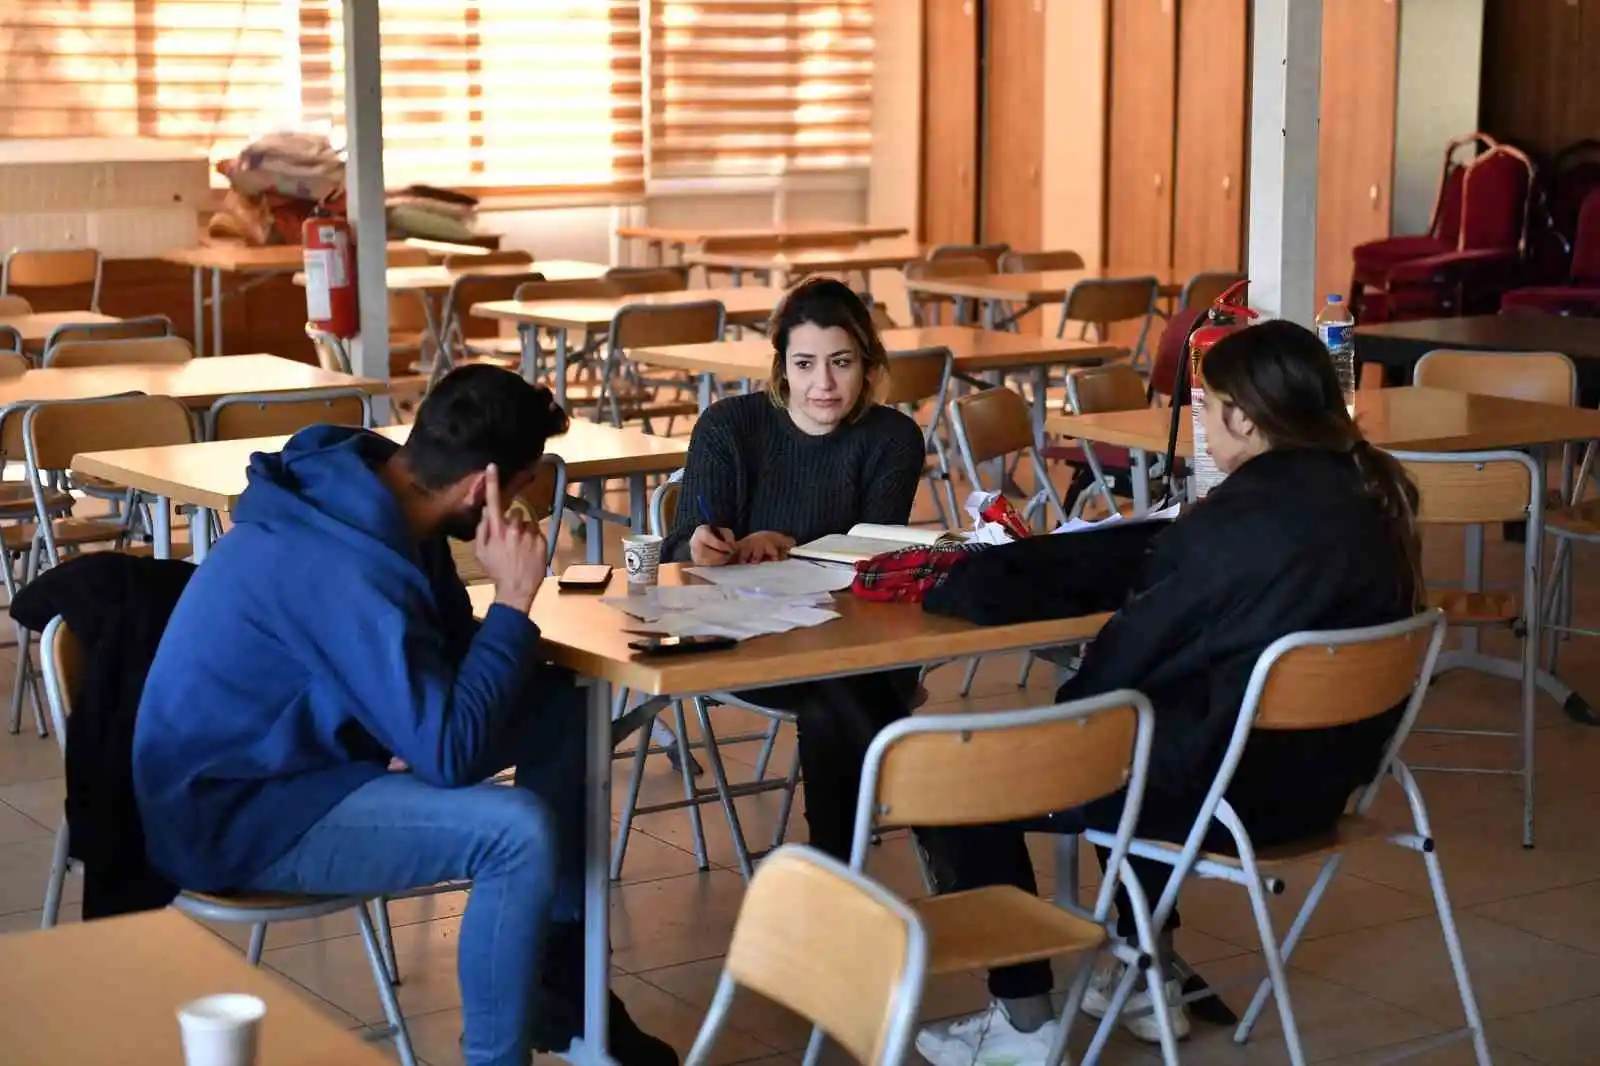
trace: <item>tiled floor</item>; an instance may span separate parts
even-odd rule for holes
[[[1519,844],[1518,788],[1512,779],[1431,775],[1422,779],[1475,984],[1500,1066],[1592,1064],[1600,1028],[1600,730],[1574,725],[1547,699],[1539,703],[1538,847],[1526,852]],[[1352,1065],[1377,1062],[1400,1044],[1441,1032],[1457,1023],[1457,1000],[1419,859],[1377,842],[1357,849],[1336,881],[1291,965],[1291,989],[1311,1060]],[[613,906],[616,988],[641,1024],[687,1051],[709,1000],[742,893],[726,827],[715,807],[704,811],[712,871],[696,872],[685,812],[640,818]],[[0,735],[0,932],[36,927],[63,781],[56,745],[26,730],[19,736]],[[458,1064],[459,1005],[454,941],[465,896],[454,894],[394,904],[395,940],[405,980],[399,993],[419,1055],[433,1066]],[[264,960],[352,1027],[381,1018],[364,956],[347,915],[273,929]],[[1214,984],[1242,981],[1224,995],[1241,1009],[1258,966],[1256,936],[1242,892],[1230,885],[1192,884],[1183,895],[1180,949]],[[751,1000],[738,1005],[717,1062],[798,1061],[807,1028],[782,1010]],[[1426,708],[1427,721],[1510,725],[1516,703],[1514,683],[1456,674],[1439,681]],[[1247,1047],[1235,1046],[1228,1032],[1200,1024],[1183,1048],[1183,1062],[1199,1065],[1287,1061],[1271,1012]],[[1049,672],[1038,667],[1026,692],[1016,689],[1016,660],[986,661],[968,707],[995,708],[1043,702],[1050,696]],[[923,1001],[927,1018],[947,1017],[978,1008],[986,998],[980,978],[961,975],[932,982]],[[1408,754],[1477,758],[1509,766],[1511,742],[1418,737]],[[903,839],[890,838],[872,859],[872,871],[898,891],[918,893],[920,882]],[[1564,675],[1600,705],[1600,648],[1579,639],[1564,651]],[[771,834],[779,797],[772,794],[740,801],[747,835],[753,843]],[[932,711],[958,706],[959,668],[944,668],[931,675]],[[680,785],[663,758],[650,760],[644,796],[670,797]],[[1274,913],[1285,924],[1309,883],[1305,871],[1293,868]],[[1508,581],[1516,564],[1515,551],[1490,536],[1491,577]],[[1430,573],[1448,575],[1460,556],[1447,539],[1430,540]],[[1150,1051],[1120,1036],[1109,1061],[1133,1065],[1160,1061]],[[1426,1066],[1454,1066],[1472,1061],[1468,1047],[1460,1044],[1414,1059]],[[749,774],[756,746],[728,750],[729,761]],[[1600,596],[1580,594],[1580,618],[1595,622]],[[1378,809],[1388,819],[1402,818],[1404,805],[1388,794]],[[75,921],[81,884],[70,879],[65,913]],[[1580,552],[1580,576],[1592,591],[1595,559]],[[773,767],[786,768],[794,738],[784,735]],[[790,838],[803,839],[804,821],[797,807]],[[243,930],[222,931],[242,945]]]

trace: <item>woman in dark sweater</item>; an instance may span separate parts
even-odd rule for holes
[[[1126,688],[1143,691],[1156,711],[1148,781],[1138,829],[1143,836],[1183,841],[1221,764],[1255,661],[1272,642],[1293,632],[1362,627],[1401,620],[1417,611],[1420,584],[1414,488],[1396,460],[1368,444],[1348,412],[1330,358],[1314,333],[1287,321],[1251,326],[1218,342],[1203,358],[1207,446],[1227,480],[1158,538],[1134,592],[1089,647],[1080,670],[1056,694],[1064,702]],[[1369,782],[1400,716],[1398,708],[1379,718],[1337,728],[1252,734],[1226,796],[1259,848],[1293,841],[1334,826],[1355,789]],[[924,1030],[917,1049],[934,1066],[1030,1065],[1044,1061],[1055,1033],[1049,963],[1029,963],[990,972],[991,1010],[941,1032]],[[1117,794],[1025,827],[994,827],[921,833],[942,892],[1006,883],[1037,891],[1022,831],[1116,830],[1123,798]],[[1122,1019],[1136,1037],[1157,1039],[1146,993],[1131,996]],[[1117,973],[1097,972],[1084,999],[1084,1012],[1103,1016]],[[1135,862],[1133,868],[1152,903],[1160,897],[1171,867]],[[1171,979],[1167,989],[1177,1036],[1190,1026]],[[1118,898],[1118,932],[1131,939],[1133,918]],[[1216,834],[1205,846],[1228,848],[1226,834]],[[1173,913],[1162,949],[1168,962]]]
[[[848,286],[831,278],[813,277],[794,287],[775,311],[769,331],[775,349],[767,392],[724,399],[704,411],[693,431],[673,528],[663,544],[663,558],[709,566],[783,559],[795,545],[863,523],[907,524],[925,461],[923,434],[911,417],[875,401],[888,372],[888,357],[864,304]],[[862,758],[879,728],[908,713],[916,671],[893,672],[744,692],[752,702],[792,711],[798,715],[799,748],[811,844],[842,859],[848,859]]]

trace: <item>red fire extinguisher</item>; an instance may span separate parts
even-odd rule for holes
[[[1192,325],[1186,344],[1187,358],[1180,364],[1174,388],[1166,469],[1172,471],[1178,431],[1180,398],[1187,388],[1194,442],[1193,457],[1189,462],[1190,475],[1194,480],[1194,496],[1201,499],[1224,478],[1207,450],[1204,423],[1205,403],[1201,365],[1204,354],[1222,338],[1245,327],[1260,314],[1244,304],[1248,283],[1246,279],[1236,283],[1219,296],[1211,307]]]
[[[357,293],[355,238],[353,228],[347,218],[334,217],[320,206],[317,212],[303,223],[302,236],[308,325],[341,338],[353,338],[359,333],[359,313]]]

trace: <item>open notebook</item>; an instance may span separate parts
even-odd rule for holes
[[[961,541],[962,535],[935,529],[862,523],[854,526],[845,534],[831,534],[793,548],[790,553],[791,557],[841,564],[851,564],[889,552],[916,546],[930,546],[937,543]]]

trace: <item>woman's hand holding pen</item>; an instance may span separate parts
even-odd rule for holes
[[[727,564],[732,561],[737,550],[737,542],[730,530],[707,524],[698,527],[691,536],[690,547],[691,561],[697,566],[715,566]]]

